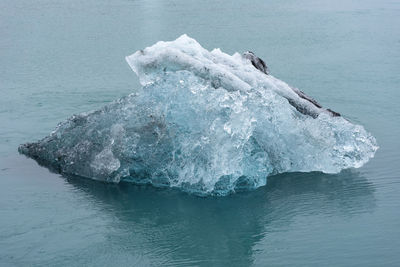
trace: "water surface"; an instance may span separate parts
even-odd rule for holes
[[[236,1],[55,1],[35,1],[17,0],[0,2],[0,265],[8,266],[43,265],[61,266],[102,265],[204,265],[262,266],[269,265],[286,265],[400,266],[400,165],[400,105],[399,78],[400,60],[400,1],[345,1],[254,1],[250,4]],[[61,121],[73,114],[95,109],[131,92],[139,86],[137,79],[125,62],[124,57],[159,40],[172,40],[184,33],[193,37],[207,49],[218,47],[229,53],[251,50],[267,61],[273,75],[299,88],[317,99],[322,105],[338,111],[351,120],[362,125],[376,137],[380,147],[374,159],[360,169],[346,170],[336,175],[305,173],[284,174],[269,178],[267,185],[255,191],[237,194],[222,198],[200,198],[173,190],[134,186],[129,184],[113,185],[57,175],[18,154],[16,149],[19,144],[45,137]]]

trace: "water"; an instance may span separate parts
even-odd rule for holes
[[[400,264],[400,199],[399,195],[400,125],[399,88],[400,50],[400,3],[396,1],[288,1],[284,2],[256,1],[251,4],[228,1],[207,1],[200,4],[193,1],[18,1],[0,2],[0,266],[31,265],[203,265],[307,265],[378,265],[395,266]],[[267,186],[251,192],[237,194],[222,198],[200,198],[173,190],[127,185],[110,185],[72,177],[66,178],[53,173],[17,153],[17,145],[46,136],[57,123],[75,113],[96,109],[113,100],[128,94],[140,85],[123,57],[160,40],[172,40],[184,33],[192,36],[208,49],[219,47],[229,53],[251,50],[266,61],[273,75],[299,88],[315,98],[323,105],[341,113],[353,121],[362,125],[375,136],[380,147],[374,159],[360,169],[347,170],[335,176],[317,173],[285,174],[269,178]]]

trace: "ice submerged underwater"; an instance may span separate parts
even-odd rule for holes
[[[265,185],[269,175],[287,172],[303,172],[320,171],[326,173],[338,173],[343,169],[360,167],[373,157],[378,148],[375,138],[361,126],[353,124],[335,112],[321,107],[317,102],[299,90],[270,75],[265,63],[251,52],[229,55],[216,48],[210,52],[185,34],[174,41],[157,43],[125,58],[144,86],[131,94],[93,112],[76,115],[59,124],[51,134],[38,142],[24,144],[19,147],[19,152],[33,158],[42,165],[65,175],[75,175],[103,181],[118,183],[122,181],[179,188],[185,191],[202,195],[226,195],[236,191],[253,189]]]

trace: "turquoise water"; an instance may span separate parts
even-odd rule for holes
[[[196,266],[224,265],[243,266],[288,265],[321,266],[377,265],[400,266],[400,165],[400,105],[399,78],[400,60],[400,1],[287,1],[283,3],[268,1],[255,1],[250,4],[231,1],[102,1],[0,1],[0,265],[9,266],[44,265],[60,266],[103,265],[167,265]],[[315,98],[323,105],[341,113],[351,120],[362,125],[375,136],[380,147],[374,159],[360,169],[346,170],[336,175],[315,173],[287,174],[270,177],[266,186],[252,192],[241,193],[222,198],[200,198],[173,190],[127,185],[110,185],[72,177],[66,178],[51,172],[17,153],[17,146],[21,143],[38,139],[52,131],[56,124],[73,114],[96,109],[113,100],[126,95],[140,85],[123,57],[160,40],[171,40],[186,32],[208,49],[218,47],[229,53],[251,50],[266,61],[273,75],[299,88]]]

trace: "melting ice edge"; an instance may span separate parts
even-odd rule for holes
[[[236,53],[231,56],[216,49],[209,51],[203,48],[193,38],[184,35],[171,42],[159,42],[126,58],[129,64],[138,76],[143,87],[131,94],[93,112],[75,115],[63,122],[48,136],[37,142],[24,144],[19,147],[19,152],[58,172],[110,182],[128,181],[141,184],[174,187],[197,194],[225,195],[238,190],[253,189],[266,184],[269,175],[287,172],[302,172],[319,171],[327,173],[337,173],[343,169],[360,167],[373,157],[378,148],[375,138],[361,126],[353,124],[342,117],[335,117],[302,98],[286,83],[256,69],[248,58]],[[300,110],[305,110],[313,116],[306,115]]]

